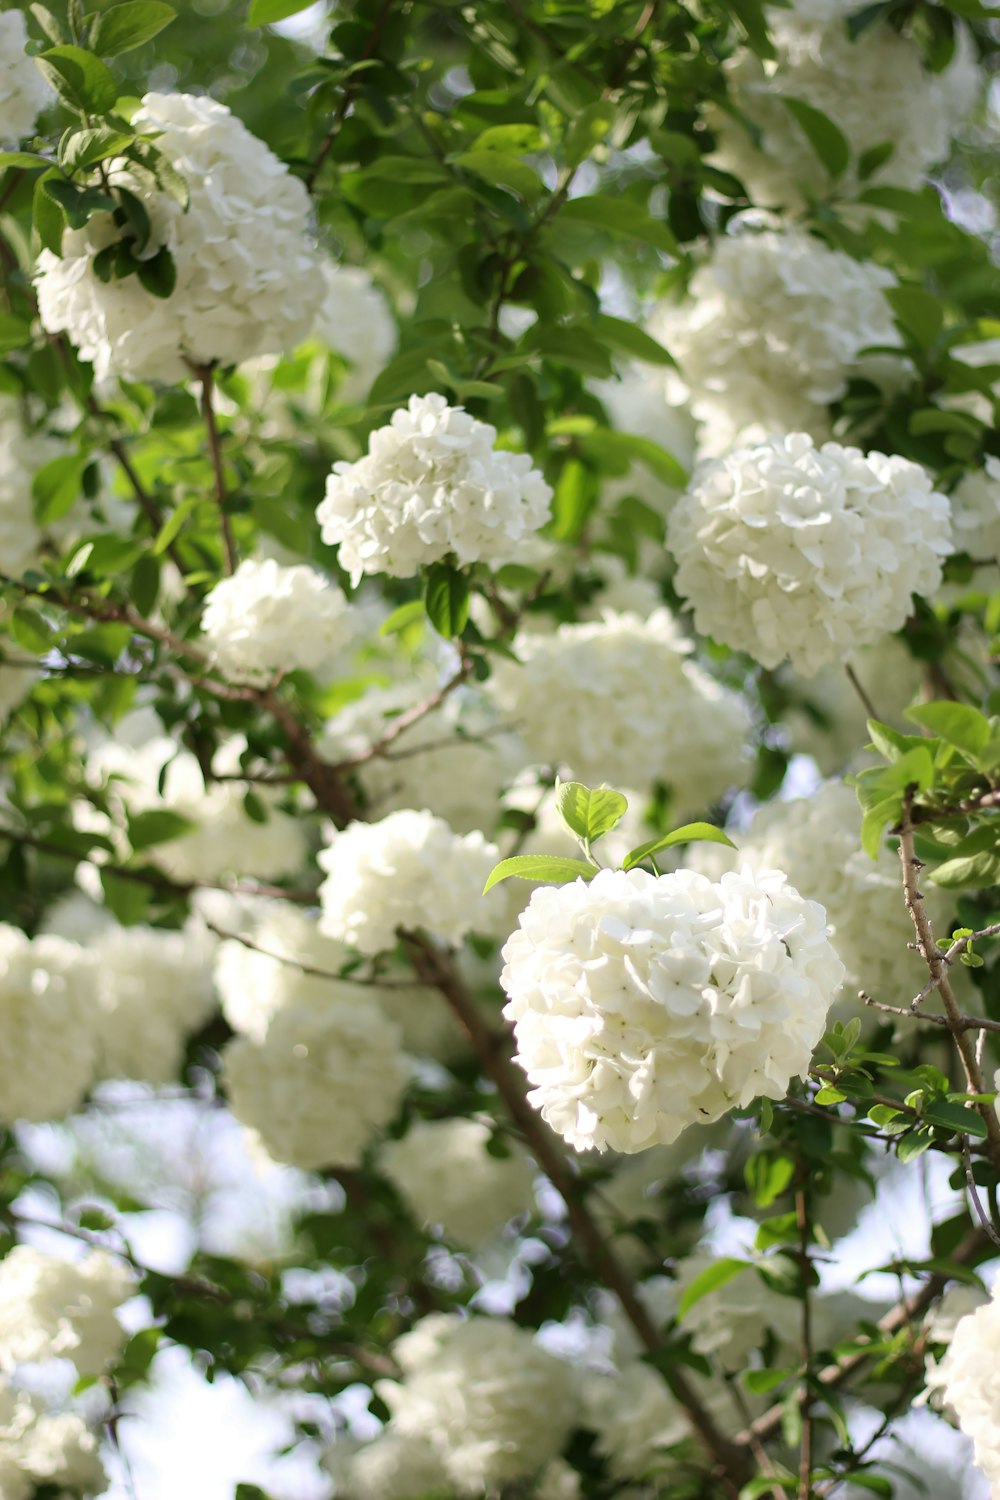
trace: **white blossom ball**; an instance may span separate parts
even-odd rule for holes
[[[0,924],[0,1035],[4,1036],[0,1057],[0,1120],[8,1125],[19,1120],[39,1122],[54,1119],[78,1107],[92,1083],[98,1054],[98,1035],[93,968],[81,947],[48,934],[31,940],[17,928]]]
[[[111,214],[96,215],[84,229],[64,231],[60,257],[44,250],[38,260],[37,287],[40,317],[47,332],[66,332],[83,358],[92,361],[99,381],[111,376],[179,382],[190,377],[189,365],[234,364],[261,354],[289,350],[309,334],[324,291],[319,256],[306,237],[311,204],[304,184],[222,104],[202,95],[149,93],[132,122],[135,131],[158,132],[155,145],[187,183],[188,209],[122,163],[112,167],[113,180],[140,198],[152,223],[152,235],[140,258],[147,259],[166,246],[174,260],[177,282],[168,298],[147,293],[135,275],[103,283],[93,270],[93,255],[120,238]]]
[[[52,1485],[75,1494],[97,1495],[104,1492],[109,1482],[99,1456],[97,1435],[87,1427],[79,1416],[68,1412],[49,1414],[37,1397],[0,1379],[0,1495],[5,1500],[27,1500],[36,1493],[36,1486]]]
[[[671,1393],[662,1375],[651,1367],[636,1360],[613,1374],[588,1376],[583,1385],[584,1425],[597,1435],[597,1451],[606,1462],[615,1480],[643,1479],[666,1462],[666,1451],[689,1436],[691,1429],[682,1409]]]
[[[726,69],[734,112],[712,111],[712,124],[720,145],[711,160],[738,175],[758,202],[795,208],[805,203],[805,193],[824,197],[833,182],[783,98],[803,100],[832,120],[847,140],[852,158],[845,175],[837,180],[838,195],[851,195],[863,187],[884,183],[908,189],[920,188],[930,167],[947,157],[952,134],[971,112],[984,84],[965,29],[958,30],[955,57],[940,74],[924,65],[919,42],[882,21],[868,27],[854,40],[848,29],[848,17],[857,11],[853,0],[800,0],[789,8],[767,7],[767,21],[776,56],[765,61],[743,47]],[[857,173],[859,157],[888,143],[892,152],[860,182]],[[761,133],[755,142],[748,126]]]
[[[11,1368],[14,1364],[60,1358],[70,1359],[81,1375],[99,1375],[123,1348],[127,1336],[115,1313],[133,1294],[136,1279],[124,1261],[102,1250],[92,1250],[76,1263],[61,1260],[26,1245],[16,1245],[0,1263],[0,1367]]]
[[[486,1124],[470,1119],[442,1119],[414,1122],[403,1138],[386,1143],[379,1152],[379,1168],[400,1194],[418,1222],[440,1226],[447,1238],[473,1250],[495,1237],[510,1220],[529,1211],[533,1203],[534,1166],[517,1142],[505,1142],[505,1156],[492,1156],[487,1149],[492,1134]]]
[[[682,1328],[690,1334],[693,1350],[715,1362],[728,1373],[746,1369],[751,1352],[762,1347],[770,1333],[786,1348],[794,1348],[801,1329],[801,1306],[797,1301],[771,1290],[755,1272],[748,1268],[698,1299],[683,1315]],[[714,1263],[717,1257],[709,1253],[697,1253],[680,1262],[677,1275],[677,1291],[681,1294]]]
[[[844,970],[827,936],[824,908],[801,897],[778,871],[726,873],[717,884],[688,869],[656,877],[636,868],[629,872],[601,870],[591,882],[536,889],[503,951],[502,986],[510,998],[503,1013],[514,1025],[518,1061],[533,1086],[528,1098],[551,1127],[577,1150],[610,1149],[628,1154],[674,1141],[688,1124],[710,1122],[758,1097],[782,1098],[792,1079],[806,1073]]]
[[[28,36],[25,15],[21,10],[12,9],[0,12],[0,144],[12,144],[33,133],[38,115],[54,100],[53,92],[33,59],[25,52]]]
[[[671,787],[677,808],[694,809],[706,806],[746,778],[745,748],[751,733],[751,717],[743,698],[717,683],[690,658],[691,645],[679,633],[668,611],[660,608],[645,620],[636,615],[607,613],[602,621],[562,625],[551,635],[520,633],[513,644],[520,664],[499,658],[488,686],[502,711],[515,720],[529,753],[541,763],[568,766],[573,775],[591,786],[606,783],[646,791],[659,779]]]
[[[34,477],[43,466],[67,452],[65,444],[45,433],[31,430],[26,426],[17,402],[9,396],[0,396],[0,557],[3,561],[3,572],[17,577],[36,561],[44,536],[34,517],[32,487]],[[9,17],[17,16],[16,12],[0,12],[0,29]],[[3,65],[0,60],[0,78]]]
[[[270,1158],[307,1170],[357,1166],[372,1135],[394,1117],[408,1077],[408,1065],[400,1047],[400,1033],[375,1004],[362,999],[305,1000],[276,1011],[260,1041],[240,1036],[224,1048],[222,1078],[233,1114],[254,1133]]]
[[[221,579],[206,596],[201,625],[206,645],[215,664],[232,680],[264,685],[278,671],[323,669],[346,645],[354,633],[353,610],[339,587],[317,570],[307,565],[282,566],[272,559],[260,561],[249,559],[242,561],[232,576]]]
[[[326,259],[321,268],[324,295],[312,331],[312,337],[342,358],[348,367],[338,387],[338,397],[344,401],[358,401],[363,399],[376,376],[392,357],[398,340],[397,328],[385,295],[363,268],[338,264]]]
[[[416,806],[426,807],[460,833],[492,829],[500,813],[501,793],[524,764],[526,753],[518,736],[506,728],[489,696],[477,690],[451,694],[438,708],[426,714],[388,746],[388,754],[372,756],[356,767],[354,773],[365,795],[367,809],[376,815]],[[364,757],[394,725],[399,715],[416,710],[432,690],[418,679],[412,678],[385,688],[374,688],[343,708],[327,724],[318,747],[324,758],[334,763]]]
[[[676,588],[693,607],[696,629],[772,668],[785,659],[806,676],[903,626],[911,610],[912,594],[932,594],[941,582],[941,561],[951,550],[950,505],[923,468],[901,457],[827,443],[817,448],[805,433],[796,433],[736,451],[702,465],[668,521],[668,545],[677,560]]]
[[[574,1373],[567,1364],[539,1346],[528,1331],[501,1319],[432,1313],[396,1342],[394,1353],[405,1378],[400,1382],[378,1381],[375,1388],[390,1410],[392,1428],[405,1435],[422,1435],[440,1455],[449,1480],[459,1494],[471,1496],[534,1475],[559,1454],[577,1415],[578,1395]]]
[[[460,837],[442,820],[428,811],[407,810],[395,812],[375,823],[353,822],[343,832],[334,832],[317,859],[326,876],[320,888],[320,932],[372,956],[395,946],[397,929],[422,929],[448,944],[458,944],[471,930],[488,928],[489,903],[480,900],[480,893],[500,855],[479,830]]]
[[[460,407],[450,407],[441,395],[412,396],[406,408],[395,411],[390,424],[371,434],[368,454],[356,462],[338,461],[327,481],[326,496],[317,509],[324,543],[340,545],[339,560],[356,584],[367,573],[411,578],[422,567],[453,555],[461,566],[481,561],[496,566],[513,559],[521,543],[549,520],[552,491],[528,455],[496,449],[497,429],[473,418]]]
[[[424,1500],[428,1496],[447,1492],[451,1486],[439,1453],[421,1434],[404,1434],[389,1426],[369,1442],[361,1445],[341,1438],[322,1456],[321,1463],[334,1480],[334,1495],[350,1496],[350,1500]]]
[[[821,440],[828,436],[828,404],[843,395],[852,373],[882,374],[882,366],[860,357],[867,346],[899,346],[900,338],[884,291],[895,284],[893,273],[868,261],[859,261],[795,227],[755,232],[732,232],[717,239],[709,259],[696,270],[683,304],[661,303],[653,313],[650,329],[673,354],[689,392],[692,412],[704,425],[700,450],[719,452],[748,436],[747,442],[769,433],[805,430]]]
[[[997,1358],[997,1349],[1000,1344],[1000,1302],[994,1285],[991,1300],[961,1319],[955,1328],[946,1352],[937,1367],[934,1380],[961,1429],[973,1441],[976,1464],[990,1482],[992,1495],[1000,1494],[1000,1362]]]
[[[1000,559],[1000,458],[988,454],[983,468],[965,473],[950,496],[955,550],[969,553],[975,560],[996,565]]]

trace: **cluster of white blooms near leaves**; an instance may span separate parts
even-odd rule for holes
[[[1000,1253],[1000,838],[1000,279],[996,257],[997,17],[976,0],[862,6],[847,0],[418,6],[363,0],[300,28],[301,0],[252,0],[245,16],[134,0],[85,11],[0,7],[0,1500],[142,1499],[142,1444],[129,1447],[179,1349],[211,1383],[231,1377],[285,1425],[289,1470],[234,1472],[203,1500],[812,1500],[897,1499],[965,1434],[965,1496],[1000,1498],[1000,1372],[993,1265]]]

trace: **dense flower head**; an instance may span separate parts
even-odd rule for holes
[[[661,1373],[635,1359],[613,1374],[588,1376],[583,1385],[584,1425],[597,1435],[597,1451],[606,1462],[612,1476],[617,1480],[642,1479],[665,1463],[665,1451],[689,1436],[690,1427],[682,1409],[671,1394]]]
[[[489,925],[483,914],[490,908],[477,898],[500,854],[479,830],[460,837],[445,822],[428,811],[406,810],[393,813],[375,823],[354,822],[341,832],[334,832],[317,859],[326,876],[320,888],[320,932],[372,956],[395,946],[397,929],[422,929],[448,943],[457,944],[471,931]]]
[[[161,1083],[175,1079],[182,1063],[186,1039],[209,1019],[216,1004],[211,976],[213,941],[205,930],[191,923],[181,930],[169,931],[140,924],[127,927],[109,923],[86,948],[93,964],[98,1011],[98,1077],[135,1079]]]
[[[28,1500],[37,1493],[37,1487],[54,1486],[57,1493],[94,1495],[103,1493],[109,1482],[99,1456],[97,1435],[89,1429],[80,1416],[70,1412],[48,1413],[39,1398],[0,1379],[0,1495],[5,1500]]]
[[[92,1250],[76,1263],[62,1260],[20,1243],[0,1263],[0,1368],[10,1368],[15,1364],[59,1358],[70,1359],[81,1375],[99,1375],[125,1345],[126,1333],[115,1312],[133,1293],[136,1278],[124,1262],[102,1250]]]
[[[401,1050],[399,1029],[363,993],[360,998],[308,999],[282,1007],[273,1015],[262,1038],[238,1037],[224,1049],[222,1079],[233,1114],[252,1131],[271,1159],[309,1170],[332,1166],[357,1167],[371,1136],[394,1116],[408,1077],[408,1063]]]
[[[710,1122],[758,1097],[783,1098],[792,1079],[806,1072],[844,970],[828,939],[823,907],[802,898],[777,871],[726,873],[717,884],[688,869],[657,877],[637,869],[628,872],[603,870],[590,882],[536,890],[503,950],[502,985],[510,999],[503,1013],[514,1024],[518,1060],[533,1087],[529,1097],[552,1128],[578,1150],[634,1152],[672,1141],[690,1124]]]
[[[644,620],[636,615],[607,613],[601,621],[562,625],[551,635],[520,633],[514,644],[520,664],[499,658],[489,685],[501,709],[515,717],[529,753],[540,762],[567,768],[590,786],[606,783],[647,791],[656,779],[671,787],[677,808],[702,808],[745,779],[744,748],[752,730],[749,710],[741,697],[712,680],[690,657],[691,646],[679,633],[668,611],[662,608]]]
[[[696,270],[683,304],[661,303],[652,316],[651,329],[676,358],[696,417],[703,423],[702,452],[720,452],[738,442],[777,432],[805,430],[822,439],[828,436],[827,404],[844,394],[849,376],[863,367],[870,376],[878,367],[860,360],[866,346],[894,346],[900,341],[884,291],[895,284],[893,273],[868,261],[859,261],[795,227],[752,232],[745,228],[718,238],[709,259]]]
[[[836,184],[841,195],[874,183],[919,189],[929,168],[946,158],[952,134],[972,109],[982,87],[982,77],[972,56],[967,31],[959,30],[955,55],[944,71],[934,72],[924,65],[918,41],[884,22],[865,27],[862,35],[852,40],[847,19],[857,10],[852,0],[800,0],[789,8],[767,7],[767,22],[776,57],[764,62],[746,47],[735,55],[727,72],[734,112],[713,111],[712,122],[719,144],[713,161],[738,175],[758,202],[798,207],[808,193],[824,195],[831,179],[783,99],[803,100],[832,120],[847,140],[852,157],[846,175]],[[857,166],[862,155],[888,144],[892,151],[859,182]],[[747,125],[761,134],[754,142]]]
[[[801,1310],[796,1301],[773,1290],[752,1270],[748,1269],[699,1298],[685,1313],[681,1327],[691,1335],[692,1349],[733,1373],[746,1368],[752,1351],[762,1348],[770,1334],[788,1349],[794,1348],[800,1330]],[[689,1256],[678,1265],[677,1290],[681,1294],[714,1263],[717,1257],[705,1251]]]
[[[409,1434],[386,1428],[371,1441],[361,1444],[341,1438],[323,1455],[322,1465],[334,1480],[336,1495],[348,1495],[354,1500],[424,1500],[427,1496],[449,1491],[450,1483],[439,1452],[419,1433]]]
[[[951,551],[950,506],[922,467],[905,459],[828,442],[817,448],[805,433],[794,433],[705,462],[696,472],[690,489],[673,510],[668,525],[668,544],[677,561],[676,588],[692,607],[698,630],[772,668],[787,658],[798,672],[807,675],[902,626],[911,611],[911,594],[932,594],[941,581],[941,559]]]
[[[367,455],[353,463],[339,460],[327,481],[326,494],[317,511],[325,543],[340,545],[339,560],[356,584],[365,573],[411,578],[423,566],[453,555],[461,566],[481,561],[496,566],[514,558],[520,543],[548,521],[552,492],[529,456],[495,449],[497,430],[433,394],[411,397],[407,407],[394,412],[390,424],[372,433]]]
[[[360,267],[337,264],[330,259],[322,263],[323,298],[312,331],[312,337],[342,358],[349,367],[338,387],[338,397],[343,401],[363,399],[375,377],[393,355],[397,341],[397,329],[385,295],[373,282],[367,271]]]
[[[34,61],[25,51],[28,35],[25,16],[19,8],[0,12],[0,145],[17,142],[33,132],[38,115],[53,100],[53,93]]]
[[[78,1107],[92,1083],[98,1052],[98,1038],[93,967],[84,951],[75,944],[47,934],[30,940],[20,929],[0,923],[0,1057],[0,1122],[9,1125],[19,1120],[42,1121],[56,1118]]]
[[[440,1455],[450,1482],[461,1495],[470,1495],[534,1475],[559,1454],[575,1418],[579,1396],[571,1367],[539,1346],[528,1331],[501,1319],[432,1313],[396,1342],[393,1353],[404,1374],[401,1382],[378,1381],[375,1388],[391,1412],[391,1429],[406,1435],[422,1435]]]
[[[1000,458],[989,454],[985,459],[983,468],[966,472],[950,495],[955,549],[969,553],[976,561],[997,564],[1000,560]]]
[[[413,1122],[404,1137],[387,1143],[379,1152],[379,1165],[420,1222],[440,1226],[447,1238],[473,1249],[494,1237],[512,1219],[532,1207],[534,1167],[517,1142],[504,1142],[506,1154],[498,1157],[487,1150],[492,1135],[487,1125],[472,1119],[445,1119]]]
[[[186,380],[192,365],[237,363],[260,354],[290,349],[310,332],[324,290],[319,259],[306,237],[310,206],[306,186],[223,105],[202,95],[149,93],[132,122],[137,131],[158,132],[155,145],[187,183],[188,208],[122,163],[112,168],[113,180],[142,200],[153,229],[142,259],[167,247],[176,267],[176,283],[169,297],[155,297],[134,276],[102,282],[93,269],[93,257],[120,235],[110,214],[97,214],[83,229],[65,230],[59,258],[46,250],[39,256],[37,286],[40,316],[47,332],[66,332],[84,359],[92,360],[99,381],[115,374],[131,379]]]
[[[205,642],[214,662],[230,679],[263,684],[278,671],[296,670],[317,671],[329,666],[354,634],[353,613],[347,599],[335,583],[308,565],[283,566],[272,559],[245,559],[231,576],[219,580],[206,597],[201,623]]]
[[[995,1285],[990,1300],[958,1321],[945,1354],[933,1374],[933,1384],[941,1389],[944,1399],[962,1430],[973,1441],[976,1463],[989,1480],[992,1494],[1000,1493],[1000,1365],[996,1353],[1000,1337],[1000,1303]]]

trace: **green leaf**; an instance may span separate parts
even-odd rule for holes
[[[113,915],[124,926],[134,925],[142,921],[147,913],[151,897],[151,890],[141,882],[126,879],[103,867],[100,874],[105,903]]]
[[[176,283],[176,268],[172,255],[166,246],[162,246],[152,258],[139,261],[137,272],[138,278],[145,290],[155,297],[162,299],[168,298],[173,293]]]
[[[250,26],[257,27],[281,21],[306,9],[314,0],[251,0],[247,20]]]
[[[423,599],[415,599],[398,606],[382,623],[377,634],[381,636],[387,636],[398,633],[406,629],[412,624],[426,617],[426,609]]]
[[[36,521],[42,528],[64,517],[72,508],[81,494],[83,474],[90,461],[88,455],[70,454],[52,460],[41,467],[34,476],[32,483],[33,508]]]
[[[53,168],[36,181],[33,196],[33,222],[42,247],[57,256],[61,254],[62,238],[67,224],[62,208],[47,190],[47,184],[61,175]]]
[[[63,169],[70,173],[83,169],[107,158],[118,154],[135,140],[135,134],[108,126],[99,126],[73,132],[64,137],[59,149],[59,159]]]
[[[66,103],[86,114],[103,115],[112,109],[118,96],[118,88],[113,75],[101,60],[78,46],[60,45],[49,49],[38,56],[36,62],[48,81]]]
[[[1000,884],[1000,839],[994,826],[990,824],[975,829],[956,846],[951,857],[929,873],[929,878],[938,886],[945,889],[959,889],[967,887],[987,887]]]
[[[493,185],[508,188],[529,201],[537,197],[544,189],[544,185],[536,172],[518,157],[497,151],[471,150],[452,158],[452,164]]]
[[[426,577],[424,602],[428,618],[441,636],[450,640],[460,635],[468,620],[469,614],[470,588],[468,580],[464,573],[445,563],[437,563],[428,568]]]
[[[608,138],[616,121],[616,107],[609,101],[597,100],[576,113],[563,143],[563,153],[567,167],[576,167],[593,153],[596,147],[604,143]]]
[[[555,798],[557,812],[564,825],[573,835],[587,843],[591,843],[617,826],[627,809],[627,798],[619,792],[605,787],[592,789],[581,783],[571,781],[563,783],[557,782]]]
[[[560,856],[540,855],[516,855],[500,861],[490,874],[483,891],[484,895],[497,884],[512,877],[536,881],[561,884],[580,878],[588,880],[598,873],[597,867],[585,861]]]
[[[831,177],[836,178],[842,175],[850,163],[850,146],[842,131],[827,115],[803,100],[788,96],[779,96],[806,136],[814,151]]]
[[[32,341],[32,329],[29,321],[5,312],[0,312],[0,354],[23,347]]]
[[[161,574],[160,566],[157,558],[148,553],[139,558],[132,571],[129,587],[129,595],[135,608],[144,616],[148,616],[155,606],[159,594]]]
[[[589,225],[615,235],[642,242],[671,255],[679,253],[676,238],[665,224],[653,218],[645,208],[630,199],[599,196],[585,196],[569,200],[559,211],[558,220]]]
[[[906,1163],[915,1159],[926,1152],[933,1143],[932,1135],[925,1133],[919,1133],[915,1132],[900,1138],[897,1144],[897,1155],[900,1162]]]
[[[66,223],[73,229],[82,228],[95,213],[114,212],[116,205],[114,198],[96,188],[81,187],[54,172],[39,179],[39,186],[48,197],[56,201],[62,210]]]
[[[46,157],[35,153],[13,150],[0,152],[0,171],[12,168],[24,170],[31,170],[50,167],[52,162]]]
[[[936,342],[943,328],[944,320],[943,302],[935,295],[919,287],[906,285],[887,289],[885,295],[891,306],[898,326],[922,350],[929,350]]]
[[[905,711],[905,717],[924,727],[975,760],[990,741],[991,733],[988,720],[980,711],[971,706],[957,702],[940,700],[917,705]]]
[[[795,1374],[794,1367],[782,1368],[754,1369],[745,1370],[740,1377],[745,1389],[752,1394],[765,1394],[771,1391]]]
[[[91,44],[100,56],[116,56],[145,44],[172,22],[176,16],[176,11],[161,0],[129,0],[129,3],[118,4],[98,13],[92,32]]]
[[[55,639],[54,631],[38,613],[24,606],[20,606],[15,609],[10,621],[10,631],[16,641],[32,654],[41,655],[51,650]]]
[[[674,489],[683,490],[688,486],[688,472],[673,455],[649,438],[608,428],[595,428],[581,438],[581,446],[600,461],[627,459],[640,462],[662,482]]]
[[[890,726],[870,718],[867,722],[868,732],[875,747],[889,763],[895,763],[911,749],[920,748],[925,742],[921,736],[902,734]]]
[[[713,1263],[704,1270],[686,1287],[679,1300],[677,1308],[677,1317],[682,1320],[694,1305],[704,1297],[725,1285],[748,1267],[751,1263],[739,1259],[723,1257]]]
[[[923,1118],[928,1122],[959,1133],[974,1136],[981,1139],[986,1137],[987,1133],[986,1125],[980,1114],[974,1109],[955,1103],[931,1100],[925,1103],[922,1112]]]
[[[764,1151],[749,1157],[744,1169],[744,1179],[756,1205],[766,1209],[787,1189],[794,1175],[795,1163],[792,1157]]]
[[[627,871],[635,867],[649,857],[668,847],[698,841],[710,842],[724,845],[731,848],[737,847],[720,828],[705,822],[696,822],[679,827],[665,835],[637,846],[626,855],[622,868]]]
[[[629,321],[602,313],[595,318],[596,331],[612,346],[639,360],[656,365],[675,365],[674,357],[655,339],[639,326]]]
[[[166,552],[178,535],[185,523],[200,502],[196,496],[185,501],[174,510],[166,520],[157,537],[152,550],[154,556],[159,556]]]
[[[895,151],[895,143],[891,141],[884,141],[863,151],[859,155],[857,163],[857,175],[859,182],[864,182],[870,179],[893,155]]]
[[[132,848],[136,852],[180,837],[197,827],[191,820],[167,809],[153,809],[128,816],[128,837]]]

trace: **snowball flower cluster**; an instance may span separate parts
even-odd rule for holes
[[[5,1500],[30,1500],[40,1487],[52,1486],[58,1494],[101,1494],[107,1488],[108,1478],[99,1459],[97,1435],[88,1428],[79,1416],[68,1412],[50,1414],[36,1397],[0,1379],[0,1495]]]
[[[79,946],[48,934],[30,940],[20,929],[0,923],[0,1057],[0,1122],[51,1120],[75,1109],[82,1101],[94,1076],[98,1047],[93,967]]]
[[[787,658],[797,671],[807,676],[903,625],[911,610],[911,594],[931,594],[941,582],[941,559],[951,551],[950,505],[921,467],[897,455],[869,454],[831,442],[817,448],[805,433],[793,433],[707,461],[697,470],[690,489],[674,508],[668,523],[668,545],[677,560],[676,587],[692,606],[698,630],[772,668]]]
[[[978,562],[1000,563],[1000,457],[987,455],[982,469],[966,472],[950,496],[952,511],[955,550],[967,552]]]
[[[692,413],[706,425],[701,444],[702,452],[720,452],[738,442],[777,432],[805,430],[821,440],[829,435],[827,404],[843,395],[850,375],[863,367],[869,378],[878,367],[859,358],[866,346],[895,346],[900,341],[884,291],[896,282],[891,272],[868,261],[861,262],[794,227],[777,230],[732,232],[717,239],[710,258],[694,273],[686,300],[680,305],[662,303],[653,313],[650,329],[673,353],[690,394]]]
[[[503,1014],[514,1023],[518,1060],[533,1087],[528,1097],[553,1129],[578,1150],[641,1151],[654,1144],[672,1142],[690,1123],[708,1123],[758,1097],[782,1098],[792,1079],[806,1073],[844,969],[827,937],[823,907],[802,898],[777,871],[726,873],[717,884],[688,869],[657,877],[637,869],[628,872],[603,870],[590,882],[536,890],[503,950],[502,986],[510,998]]]
[[[770,1332],[785,1346],[794,1346],[800,1327],[801,1310],[796,1301],[772,1290],[749,1268],[700,1298],[688,1309],[683,1318],[683,1328],[691,1334],[694,1350],[719,1364],[723,1370],[735,1372],[746,1368],[752,1351],[761,1348]],[[681,1294],[717,1259],[710,1254],[695,1254],[684,1260],[678,1268],[677,1287]]]
[[[349,1495],[352,1500],[424,1500],[427,1496],[447,1492],[450,1486],[442,1460],[435,1448],[419,1434],[405,1434],[391,1429],[384,1430],[370,1442],[360,1445],[348,1439],[340,1439],[322,1456],[322,1465],[335,1481],[335,1495]]]
[[[35,476],[42,467],[65,452],[64,444],[47,434],[27,430],[18,404],[11,396],[0,396],[0,555],[3,559],[3,572],[16,577],[35,561],[42,542],[42,533],[33,514],[32,484]],[[0,11],[0,28],[5,20],[17,13]]]
[[[60,1358],[70,1359],[80,1375],[98,1375],[124,1345],[126,1334],[116,1315],[117,1309],[132,1295],[135,1281],[132,1271],[119,1259],[101,1250],[90,1251],[78,1262],[65,1262],[26,1245],[16,1245],[0,1263],[0,1368],[10,1369],[14,1364]]]
[[[803,189],[820,197],[828,191],[831,178],[783,99],[801,99],[830,118],[845,136],[852,154],[847,174],[837,184],[840,194],[879,182],[916,190],[930,167],[946,158],[952,133],[970,112],[983,84],[965,28],[958,30],[956,54],[940,74],[925,66],[918,41],[883,22],[868,27],[853,41],[847,18],[858,11],[853,0],[799,0],[789,8],[768,7],[767,21],[776,56],[766,62],[744,47],[729,64],[729,90],[735,111],[713,111],[712,124],[720,144],[713,161],[738,175],[758,202],[796,207],[804,201]],[[887,143],[892,151],[861,184],[857,176],[858,158]],[[759,142],[754,142],[742,120],[762,134]]]
[[[275,1011],[262,1038],[239,1037],[223,1051],[222,1079],[233,1114],[255,1134],[269,1157],[307,1170],[333,1166],[356,1167],[372,1134],[394,1116],[409,1073],[398,1029],[362,991],[360,997],[300,1001]]]
[[[940,1388],[961,1429],[973,1441],[976,1463],[991,1483],[991,1494],[1000,1493],[1000,1365],[996,1353],[1000,1338],[1000,1305],[998,1287],[994,1286],[991,1300],[961,1319],[954,1329],[950,1343],[933,1376],[933,1383]]]
[[[592,1375],[583,1384],[584,1425],[597,1435],[597,1452],[607,1461],[611,1475],[617,1480],[642,1479],[665,1462],[665,1450],[689,1437],[690,1429],[683,1411],[670,1392],[661,1373],[636,1360],[613,1375]]]
[[[320,888],[320,932],[372,956],[395,946],[397,929],[423,929],[447,943],[456,944],[478,926],[482,929],[480,893],[500,853],[478,830],[462,837],[428,811],[400,810],[375,823],[353,822],[343,832],[335,832],[317,860],[327,875]]]
[[[671,787],[677,808],[691,809],[705,806],[747,775],[742,755],[751,731],[750,712],[740,697],[717,683],[689,658],[690,644],[680,636],[668,611],[660,609],[644,620],[636,615],[607,613],[601,622],[562,625],[551,635],[521,633],[513,644],[521,665],[499,658],[488,687],[502,710],[516,718],[529,753],[541,763],[568,766],[574,776],[593,786],[605,783],[646,791],[657,778]]]
[[[559,1454],[573,1424],[578,1398],[573,1372],[568,1365],[539,1346],[528,1332],[506,1321],[482,1317],[463,1318],[454,1314],[431,1314],[396,1342],[393,1353],[405,1376],[401,1382],[378,1381],[374,1387],[391,1412],[390,1431],[424,1438],[439,1455],[449,1481],[461,1495],[475,1495],[533,1475]]]
[[[321,267],[323,298],[312,331],[312,337],[345,360],[348,368],[338,387],[338,397],[345,402],[363,399],[375,377],[393,355],[397,341],[396,326],[384,294],[373,282],[367,271],[359,267],[341,265],[327,259]]]
[[[446,1237],[463,1246],[476,1248],[495,1236],[513,1218],[532,1208],[533,1164],[516,1142],[505,1142],[506,1155],[498,1158],[487,1151],[491,1133],[487,1125],[472,1119],[443,1119],[413,1123],[404,1138],[387,1143],[379,1154],[379,1168],[392,1183],[419,1221],[441,1227]]]
[[[371,434],[368,454],[356,462],[338,461],[327,481],[325,498],[316,510],[325,543],[340,545],[339,561],[356,584],[365,573],[411,578],[421,567],[453,555],[461,566],[481,561],[497,566],[513,558],[521,542],[549,520],[552,492],[528,455],[496,450],[497,429],[471,417],[461,407],[450,407],[440,394],[411,397],[407,408],[395,411],[390,424]]]
[[[206,596],[201,625],[205,641],[215,664],[232,680],[263,684],[279,670],[317,671],[329,666],[354,633],[353,611],[341,590],[318,570],[305,565],[283,566],[272,559],[242,561],[232,576],[221,579]]]
[[[53,100],[52,91],[34,61],[25,51],[28,38],[25,16],[21,10],[0,11],[0,144],[15,143],[33,132],[38,114]]]
[[[112,168],[112,180],[141,198],[151,222],[152,235],[140,258],[148,259],[165,246],[174,259],[177,281],[169,297],[159,298],[144,290],[136,275],[103,283],[93,270],[93,256],[120,237],[110,213],[96,216],[82,229],[64,232],[61,258],[43,250],[38,262],[37,285],[40,317],[47,332],[65,332],[102,381],[111,375],[176,382],[189,378],[189,364],[237,363],[260,354],[290,349],[309,333],[324,290],[318,255],[305,237],[311,207],[305,185],[223,105],[201,95],[149,93],[131,122],[137,132],[157,132],[156,148],[182,176],[190,193],[187,209],[123,162]]]

